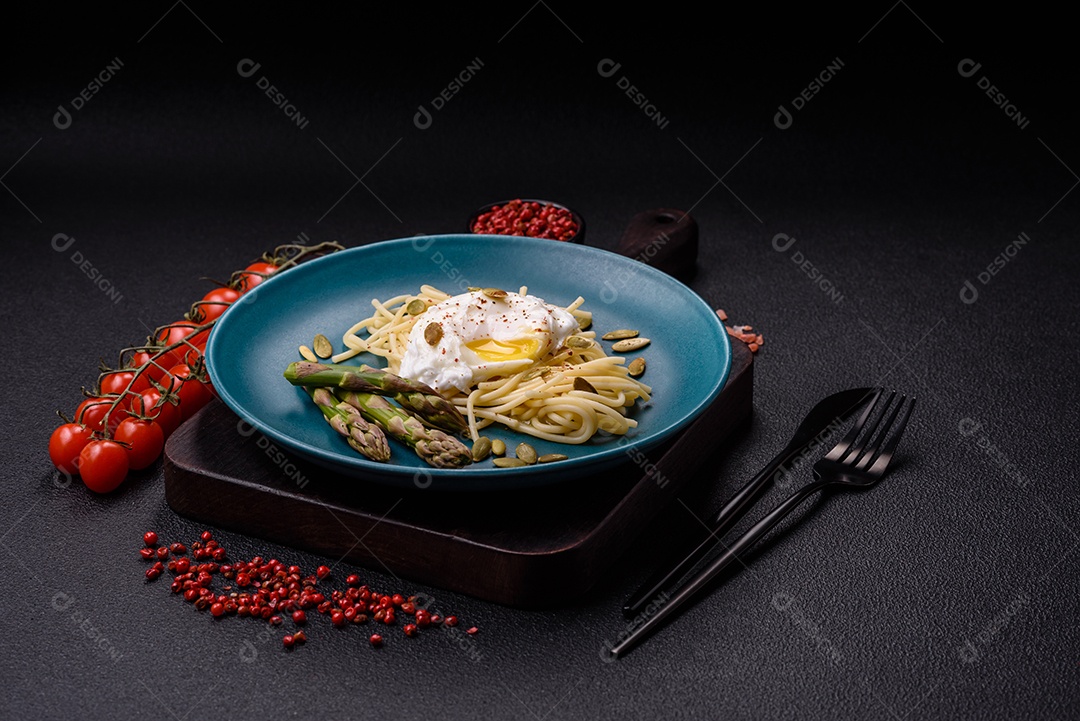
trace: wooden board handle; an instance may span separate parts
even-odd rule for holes
[[[675,209],[661,208],[641,212],[633,217],[624,232],[617,248],[617,252],[645,263],[665,272],[684,282],[689,281],[695,275],[699,235],[697,222],[687,213]]]

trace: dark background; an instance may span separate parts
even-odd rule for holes
[[[479,718],[714,717],[955,718],[1069,717],[1078,699],[1076,434],[1077,174],[1074,39],[1065,13],[1032,7],[994,15],[982,4],[949,12],[902,3],[854,10],[699,9],[674,4],[588,15],[556,3],[426,11],[414,6],[280,8],[168,2],[131,8],[44,6],[5,25],[0,212],[5,254],[0,273],[7,323],[2,368],[5,502],[0,509],[0,576],[4,578],[0,717],[160,718],[261,714]],[[174,514],[164,501],[160,466],[133,476],[114,496],[98,497],[56,476],[44,449],[58,409],[70,414],[103,358],[183,313],[191,301],[266,250],[299,237],[354,245],[420,233],[458,232],[475,206],[515,196],[547,197],[571,205],[587,217],[589,244],[612,249],[633,213],[661,205],[691,211],[703,233],[695,291],[767,339],[756,363],[755,415],[747,430],[713,452],[689,490],[617,560],[592,593],[551,611],[525,612],[418,586],[481,627],[477,661],[441,637],[372,652],[359,633],[319,633],[318,642],[290,655],[248,623],[210,623],[159,586],[145,586],[135,551],[145,530],[189,541],[204,527]],[[655,565],[671,528],[695,522],[770,459],[814,400],[846,386],[895,386],[921,399],[892,476],[872,493],[833,496],[777,533],[753,562],[618,664],[601,663],[599,650],[625,627],[617,607]],[[308,567],[335,562],[214,528],[237,557],[261,553]],[[412,117],[476,57],[484,66],[421,131]],[[124,65],[61,131],[52,117],[116,57]],[[838,57],[842,70],[780,131],[772,117]],[[310,122],[300,130],[254,85],[260,74],[271,80]],[[986,75],[1031,122],[1021,129],[977,87]],[[615,84],[624,75],[670,122],[659,129]],[[69,260],[79,250],[123,296],[114,303]],[[985,285],[976,278],[1022,232],[1031,240]],[[835,303],[791,259],[796,249],[843,293]],[[77,239],[63,254],[49,244],[58,232]],[[244,57],[262,64],[251,79],[236,73]],[[596,72],[605,57],[622,64],[611,79]],[[983,65],[970,79],[956,71],[966,57]],[[773,249],[779,232],[798,239],[787,253]],[[965,279],[980,291],[976,303],[961,302]],[[394,584],[379,571],[362,571],[375,587]],[[243,664],[238,653],[253,644],[258,658]],[[570,503],[588,488],[559,488]],[[57,593],[75,605],[56,611]]]

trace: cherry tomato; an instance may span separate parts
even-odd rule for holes
[[[191,416],[210,401],[212,397],[210,390],[194,375],[191,368],[186,364],[178,364],[170,369],[169,376],[177,381],[179,386],[173,386],[180,398],[181,417],[185,420]]]
[[[136,394],[151,386],[145,372],[136,379],[134,370],[126,370],[107,373],[102,376],[100,382],[100,390],[103,395],[123,393],[130,383],[135,379],[130,389]]]
[[[114,440],[128,444],[127,453],[129,469],[140,470],[151,465],[161,455],[164,444],[164,434],[158,422],[132,417],[128,417],[120,423],[114,435]]]
[[[166,371],[158,382],[166,391],[177,394],[182,384],[182,379],[176,378],[172,376],[170,371]],[[171,367],[177,367],[175,365]]]
[[[91,440],[91,430],[77,423],[67,423],[60,426],[53,431],[49,441],[49,455],[56,468],[65,473],[72,475],[77,474],[80,452]]]
[[[161,398],[161,393],[154,387],[141,392],[140,397],[133,403],[132,411],[140,415],[148,416],[159,424],[166,438],[170,436],[179,426],[182,420],[179,406],[166,401],[155,409]]]
[[[185,320],[173,323],[159,332],[156,340],[164,346],[169,346],[186,339],[191,344],[204,347],[208,334],[208,330],[204,330],[197,333],[192,332],[199,324]],[[156,362],[166,369],[183,361],[192,346],[186,344],[180,346],[175,349],[164,354]]]
[[[205,340],[201,343],[195,343],[193,348],[188,348],[181,362],[183,364],[190,366],[194,366],[199,359],[204,356],[206,343]]]
[[[240,291],[227,287],[218,287],[205,294],[201,303],[197,304],[192,314],[194,320],[199,323],[205,323],[220,317],[230,305],[240,297]]]
[[[87,487],[98,493],[107,493],[113,491],[123,482],[129,468],[127,453],[123,446],[112,440],[92,440],[80,451],[79,468],[80,474]]]
[[[263,275],[271,275],[278,270],[277,266],[266,262],[256,262],[246,267],[241,273],[237,282],[237,288],[241,293],[245,293],[261,283],[266,279]]]
[[[104,418],[115,399],[102,397],[85,398],[77,408],[75,414],[75,421],[84,425],[92,431],[102,431]],[[109,420],[110,432],[115,430],[124,417],[124,404],[120,404],[110,415]]]
[[[145,351],[138,351],[133,354],[130,364],[130,368],[137,369],[150,362],[153,354]],[[155,361],[158,365],[151,365],[142,375],[142,377],[159,381],[164,373],[163,369],[168,367],[159,361]]]

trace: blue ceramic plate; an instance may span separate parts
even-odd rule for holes
[[[712,309],[697,294],[668,275],[629,258],[591,247],[534,238],[461,234],[386,241],[338,252],[303,264],[264,282],[223,314],[210,335],[206,355],[210,377],[222,400],[236,413],[280,447],[340,473],[376,482],[463,491],[515,488],[561,482],[630,461],[684,427],[716,398],[727,378],[732,357],[728,335]],[[354,451],[332,429],[304,391],[289,384],[281,375],[288,363],[300,359],[297,348],[322,332],[342,351],[341,336],[355,322],[371,314],[370,300],[415,292],[425,282],[453,295],[471,286],[517,289],[522,285],[548,302],[562,306],[583,295],[597,334],[620,328],[635,328],[652,343],[626,357],[646,356],[649,368],[641,379],[653,388],[652,401],[630,410],[639,425],[622,438],[601,433],[582,446],[551,443],[492,426],[483,434],[506,441],[508,449],[527,439],[540,454],[559,452],[570,457],[567,461],[509,469],[495,468],[490,460],[459,469],[431,469],[406,446],[393,442],[393,458],[387,463],[372,462]],[[365,354],[347,362],[383,366],[383,360]]]

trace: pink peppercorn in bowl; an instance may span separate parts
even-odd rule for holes
[[[476,234],[505,235],[546,238],[562,242],[583,244],[585,236],[585,223],[582,216],[566,206],[546,200],[528,199],[515,199],[485,205],[473,213],[468,222],[468,232]]]

